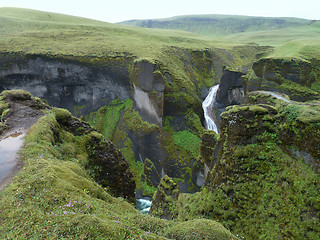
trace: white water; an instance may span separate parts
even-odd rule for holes
[[[148,214],[150,210],[151,206],[151,202],[152,203],[150,200],[144,199],[136,199],[136,207],[141,213]]]
[[[214,116],[213,109],[214,103],[216,99],[216,95],[219,88],[219,84],[215,86],[210,88],[209,93],[205,100],[203,101],[202,106],[204,111],[205,123],[206,127],[208,130],[212,130],[218,133],[218,129],[216,124],[214,120]]]
[[[257,91],[260,93],[272,95],[272,96],[277,98],[278,99],[282,100],[288,103],[292,103],[293,102],[285,98],[279,94],[275,92],[267,91]]]

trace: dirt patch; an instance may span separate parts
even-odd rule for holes
[[[36,99],[31,97],[26,99],[16,98],[10,96],[5,98],[5,100],[10,106],[10,111],[5,117],[2,121],[6,124],[7,128],[0,136],[0,143],[9,137],[17,137],[20,135],[24,136],[29,128],[36,123],[39,118],[44,115],[43,110],[49,107],[40,101]],[[0,191],[4,188],[23,166],[23,162],[21,160],[17,148],[16,153],[13,151],[5,157],[8,159],[5,159],[6,163],[9,163],[14,166],[9,168],[5,174],[5,178],[0,178]],[[7,147],[3,146],[0,150],[0,155],[4,156],[6,150],[7,152]]]

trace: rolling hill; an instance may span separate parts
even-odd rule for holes
[[[310,20],[295,18],[281,18],[259,17],[228,15],[192,15],[188,16],[179,16],[170,18],[162,19],[136,20],[131,20],[118,23],[122,25],[137,26],[147,28],[170,29],[182,30],[208,36],[222,35],[246,32],[250,32],[266,30],[274,30],[286,28],[299,27],[306,25],[311,22]]]

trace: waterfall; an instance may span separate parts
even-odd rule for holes
[[[215,86],[210,88],[209,93],[205,100],[203,101],[202,106],[204,111],[205,123],[206,127],[208,130],[212,130],[218,133],[218,129],[216,124],[214,120],[214,116],[213,109],[214,103],[216,99],[216,95],[219,88],[219,84]]]

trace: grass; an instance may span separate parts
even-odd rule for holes
[[[229,49],[240,44],[254,42],[265,45],[279,46],[273,56],[279,56],[283,53],[287,56],[301,57],[302,56],[319,58],[318,50],[319,46],[320,22],[307,25],[306,20],[298,19],[284,19],[284,20],[300,26],[290,27],[279,29],[268,30],[260,31],[251,31],[243,33],[233,34],[224,34],[221,36],[211,37],[207,37],[181,31],[173,30],[149,29],[118,25],[96,21],[88,19],[59,14],[36,11],[32,10],[11,8],[0,8],[0,15],[1,23],[0,52],[22,52],[30,54],[93,56],[114,56],[125,55],[134,56],[140,59],[148,59],[152,61],[159,59],[163,59],[167,49],[173,47],[193,49],[218,48],[216,47]],[[222,19],[227,25],[229,16],[216,16],[220,20]],[[250,21],[256,18],[244,17],[239,17],[240,20]],[[262,18],[264,23],[264,21],[268,22],[268,18]]]
[[[240,32],[250,32],[260,30],[272,30],[281,28],[302,26],[309,22],[310,20],[294,18],[278,18],[256,17],[229,15],[189,15],[185,16],[181,16],[163,19],[133,20],[121,22],[120,24],[124,25],[144,27],[148,28],[171,29],[178,29],[209,36],[216,35],[225,35]]]
[[[200,148],[201,140],[194,134],[187,130],[183,130],[185,131],[175,132],[173,134],[173,139],[175,144],[179,147],[189,152],[191,157],[196,158],[198,158],[200,153]]]

